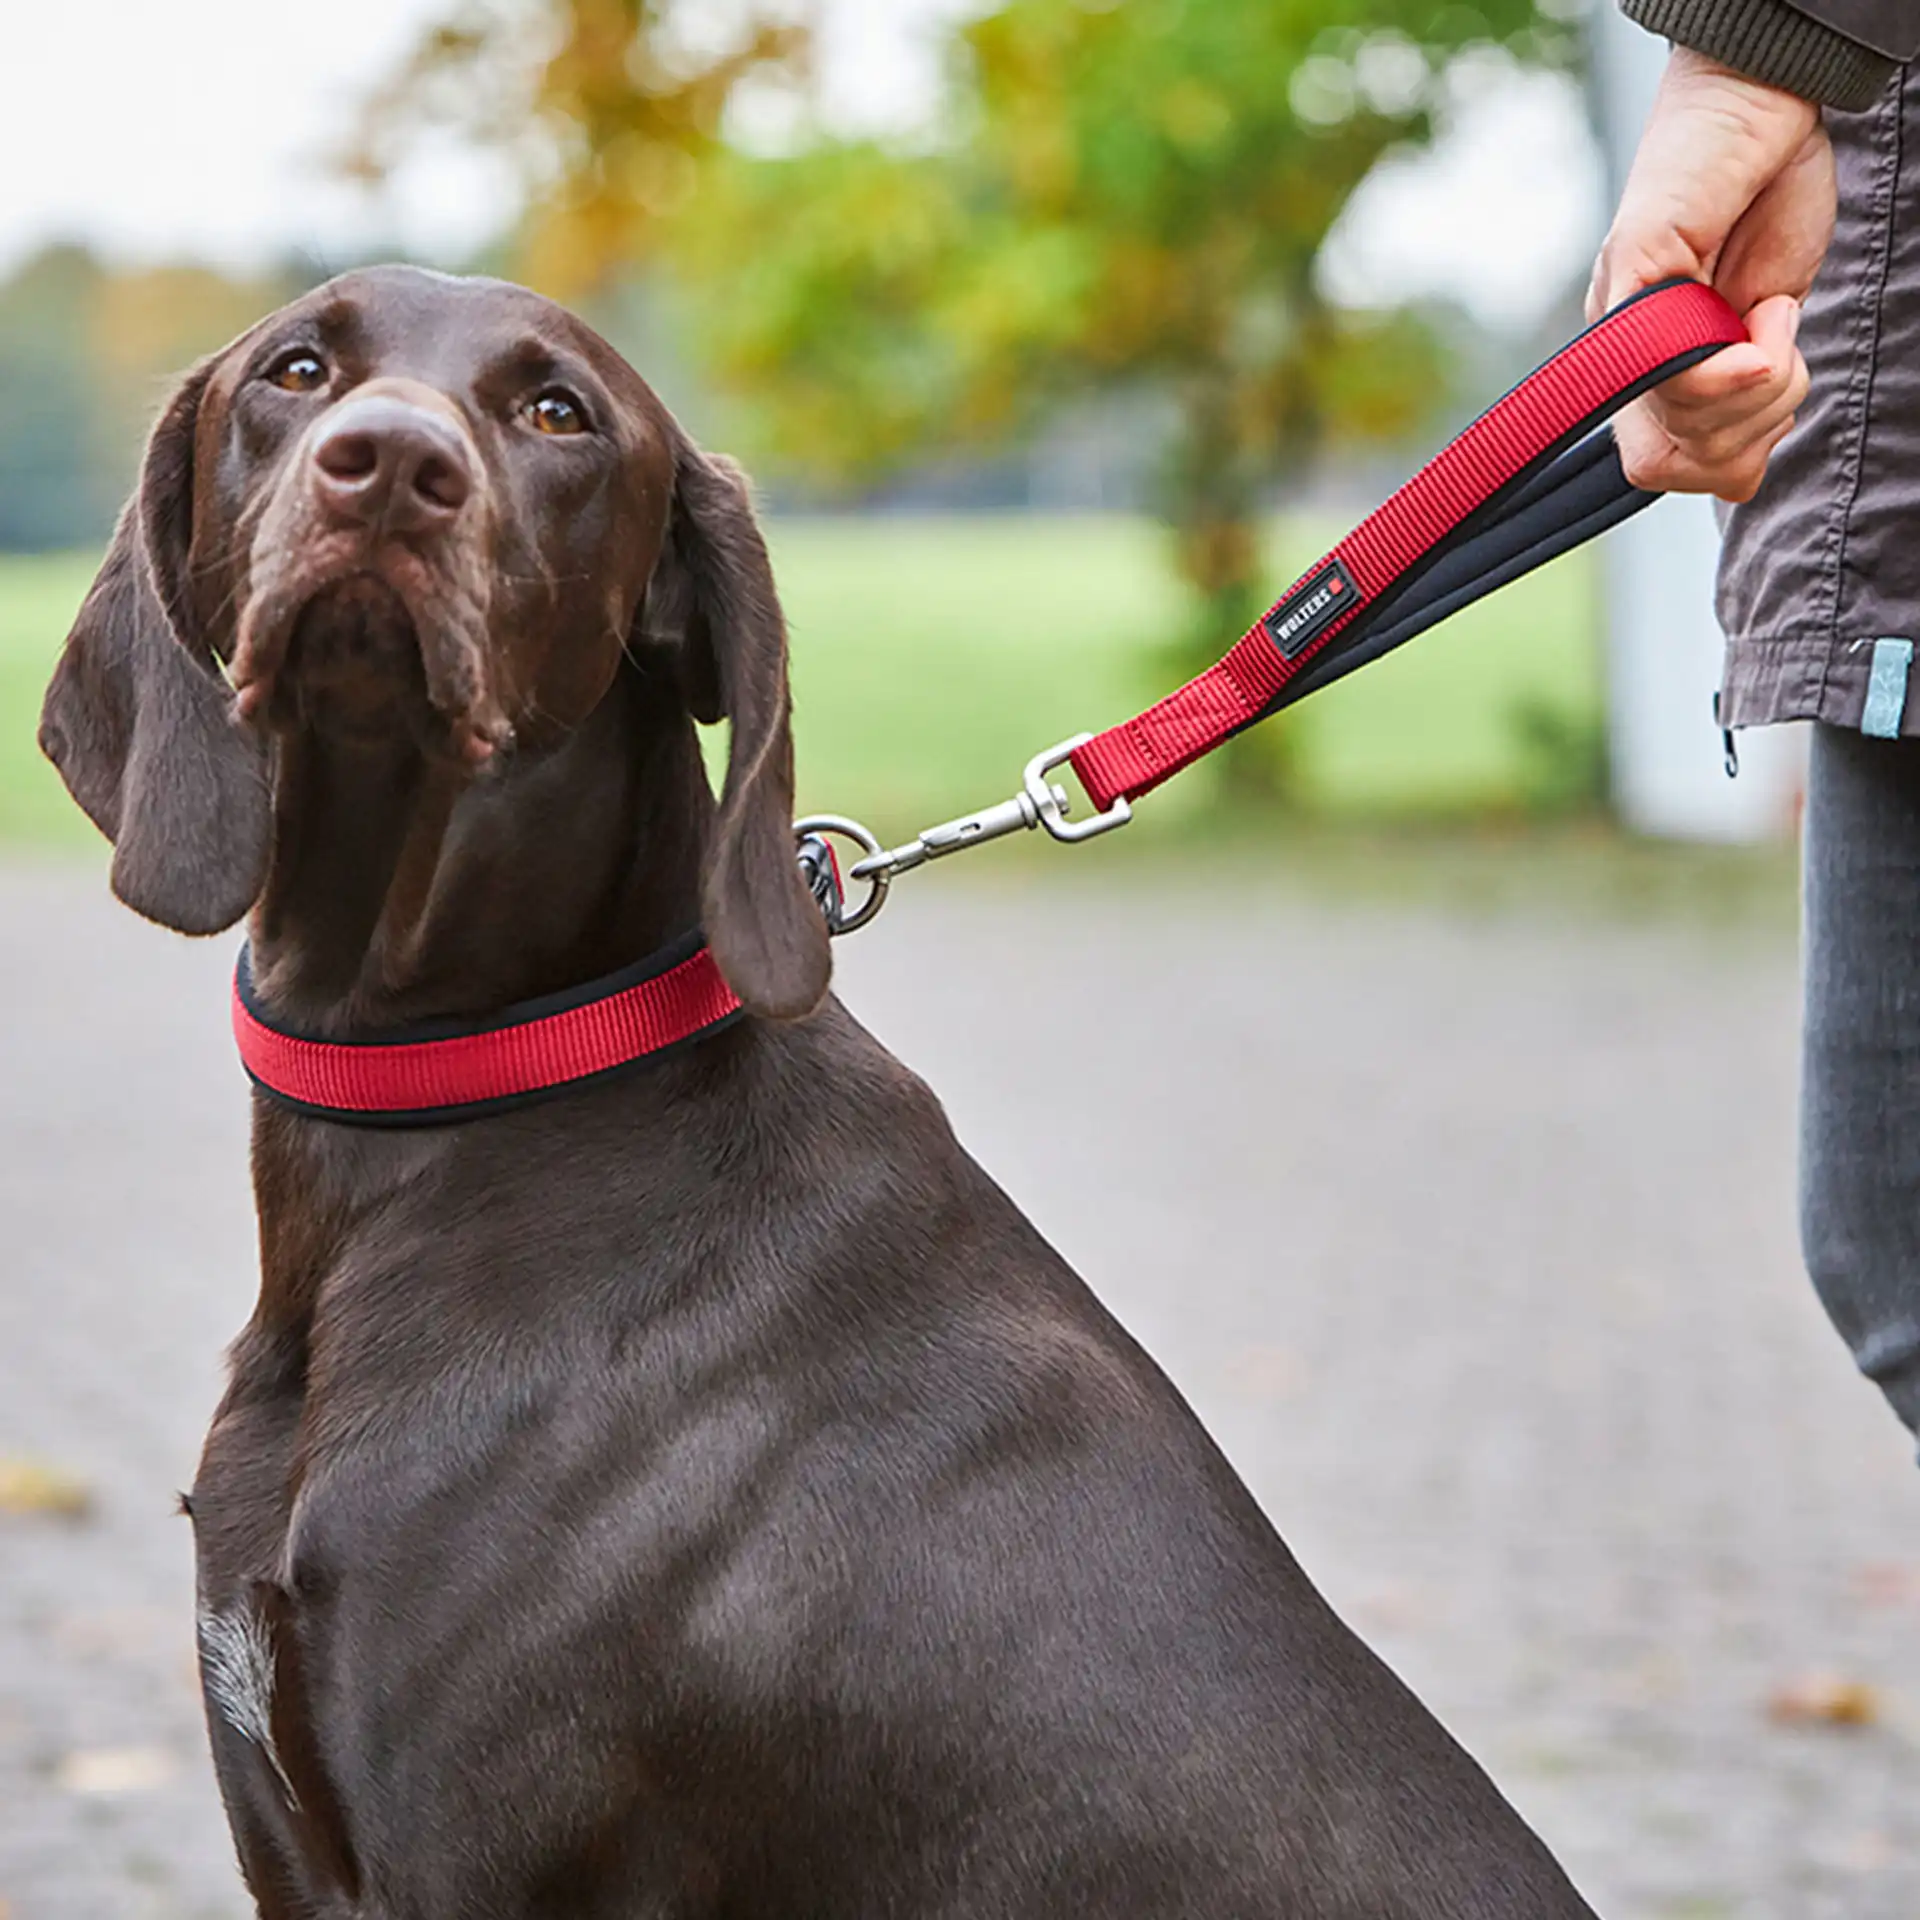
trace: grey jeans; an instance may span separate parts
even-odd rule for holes
[[[1834,1323],[1909,1429],[1920,1435],[1920,740],[1871,738],[1849,728],[1818,724],[1812,741],[1805,836],[1805,1004],[1801,1144],[1801,1229],[1806,1264]]]
[[[1805,1023],[1801,1137],[1801,1221],[1805,1260],[1832,1319],[1907,1426],[1920,1435],[1920,689],[1920,280],[1920,62],[1914,63],[1862,113],[1827,115],[1839,169],[1839,223],[1799,335],[1814,381],[1797,429],[1777,451],[1757,498],[1731,515],[1720,569],[1720,614],[1730,640],[1722,708],[1732,726],[1814,720],[1805,843]]]

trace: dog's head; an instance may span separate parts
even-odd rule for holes
[[[695,718],[731,721],[731,756],[710,851],[703,906],[716,957],[743,1001],[764,1012],[793,1016],[817,1003],[828,975],[824,926],[795,868],[790,831],[792,772],[784,626],[761,537],[736,470],[695,450],[639,375],[579,319],[522,288],[398,267],[346,274],[269,318],[188,375],[152,433],[138,487],[74,627],[45,702],[40,740],[76,799],[115,844],[113,888],[133,908],[182,932],[215,932],[243,915],[262,889],[274,834],[271,764],[276,742],[301,729],[361,740],[397,737],[476,780],[554,743],[595,709],[629,654],[674,672]]]

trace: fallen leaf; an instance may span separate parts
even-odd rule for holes
[[[1874,1689],[1865,1683],[1832,1673],[1809,1673],[1776,1690],[1768,1702],[1769,1717],[1781,1724],[1860,1727],[1874,1724],[1880,1719],[1880,1704]]]
[[[84,1749],[65,1755],[54,1772],[57,1785],[72,1793],[92,1795],[113,1795],[153,1790],[167,1783],[176,1771],[173,1757],[163,1749],[153,1748]]]
[[[1863,1604],[1873,1606],[1895,1606],[1920,1603],[1920,1565],[1895,1562],[1867,1563],[1853,1570],[1852,1585],[1854,1597]]]
[[[91,1491],[83,1481],[41,1462],[23,1458],[0,1456],[0,1513],[82,1519],[91,1512],[93,1503]]]
[[[1900,1851],[1888,1835],[1877,1830],[1868,1830],[1850,1837],[1838,1850],[1836,1856],[1839,1865],[1846,1871],[1865,1874],[1878,1873],[1899,1864]]]
[[[1245,1347],[1228,1363],[1227,1372],[1230,1389],[1238,1395],[1254,1398],[1282,1398],[1291,1396],[1307,1382],[1308,1370],[1298,1354],[1284,1345],[1265,1344]]]

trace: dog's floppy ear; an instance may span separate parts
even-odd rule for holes
[[[264,750],[231,716],[231,699],[193,612],[187,576],[193,513],[193,443],[199,404],[212,370],[210,362],[190,374],[164,411],[148,442],[138,487],[121,515],[109,552],[78,613],[44,702],[38,740],[77,802],[115,845],[111,884],[118,898],[150,919],[185,933],[215,933],[245,914],[262,886],[269,846],[271,805]]]
[[[732,989],[752,1011],[773,1018],[799,1018],[815,1009],[825,992],[831,971],[825,919],[801,878],[791,826],[794,782],[785,625],[763,540],[739,469],[682,443],[676,450],[675,495],[665,551],[648,594],[646,624],[654,634],[677,628],[689,704],[701,721],[730,721],[730,751],[703,888],[704,927],[717,963]]]

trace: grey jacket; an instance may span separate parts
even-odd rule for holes
[[[1799,340],[1813,380],[1795,430],[1775,452],[1759,495],[1728,517],[1720,569],[1719,614],[1728,638],[1721,711],[1729,727],[1810,718],[1878,734],[1920,734],[1920,692],[1908,698],[1920,639],[1920,78],[1905,62],[1920,49],[1920,0],[1676,0],[1621,0],[1630,17],[1732,66],[1824,104],[1838,164],[1839,210],[1834,242],[1807,305]]]
[[[1920,631],[1920,163],[1920,67],[1910,67],[1862,113],[1828,113],[1840,180],[1835,239],[1806,306],[1799,339],[1812,380],[1795,429],[1775,452],[1758,496],[1728,518],[1720,568],[1719,613],[1728,637],[1722,708],[1730,726],[1809,718],[1879,733],[1920,733],[1920,693],[1907,697]]]

